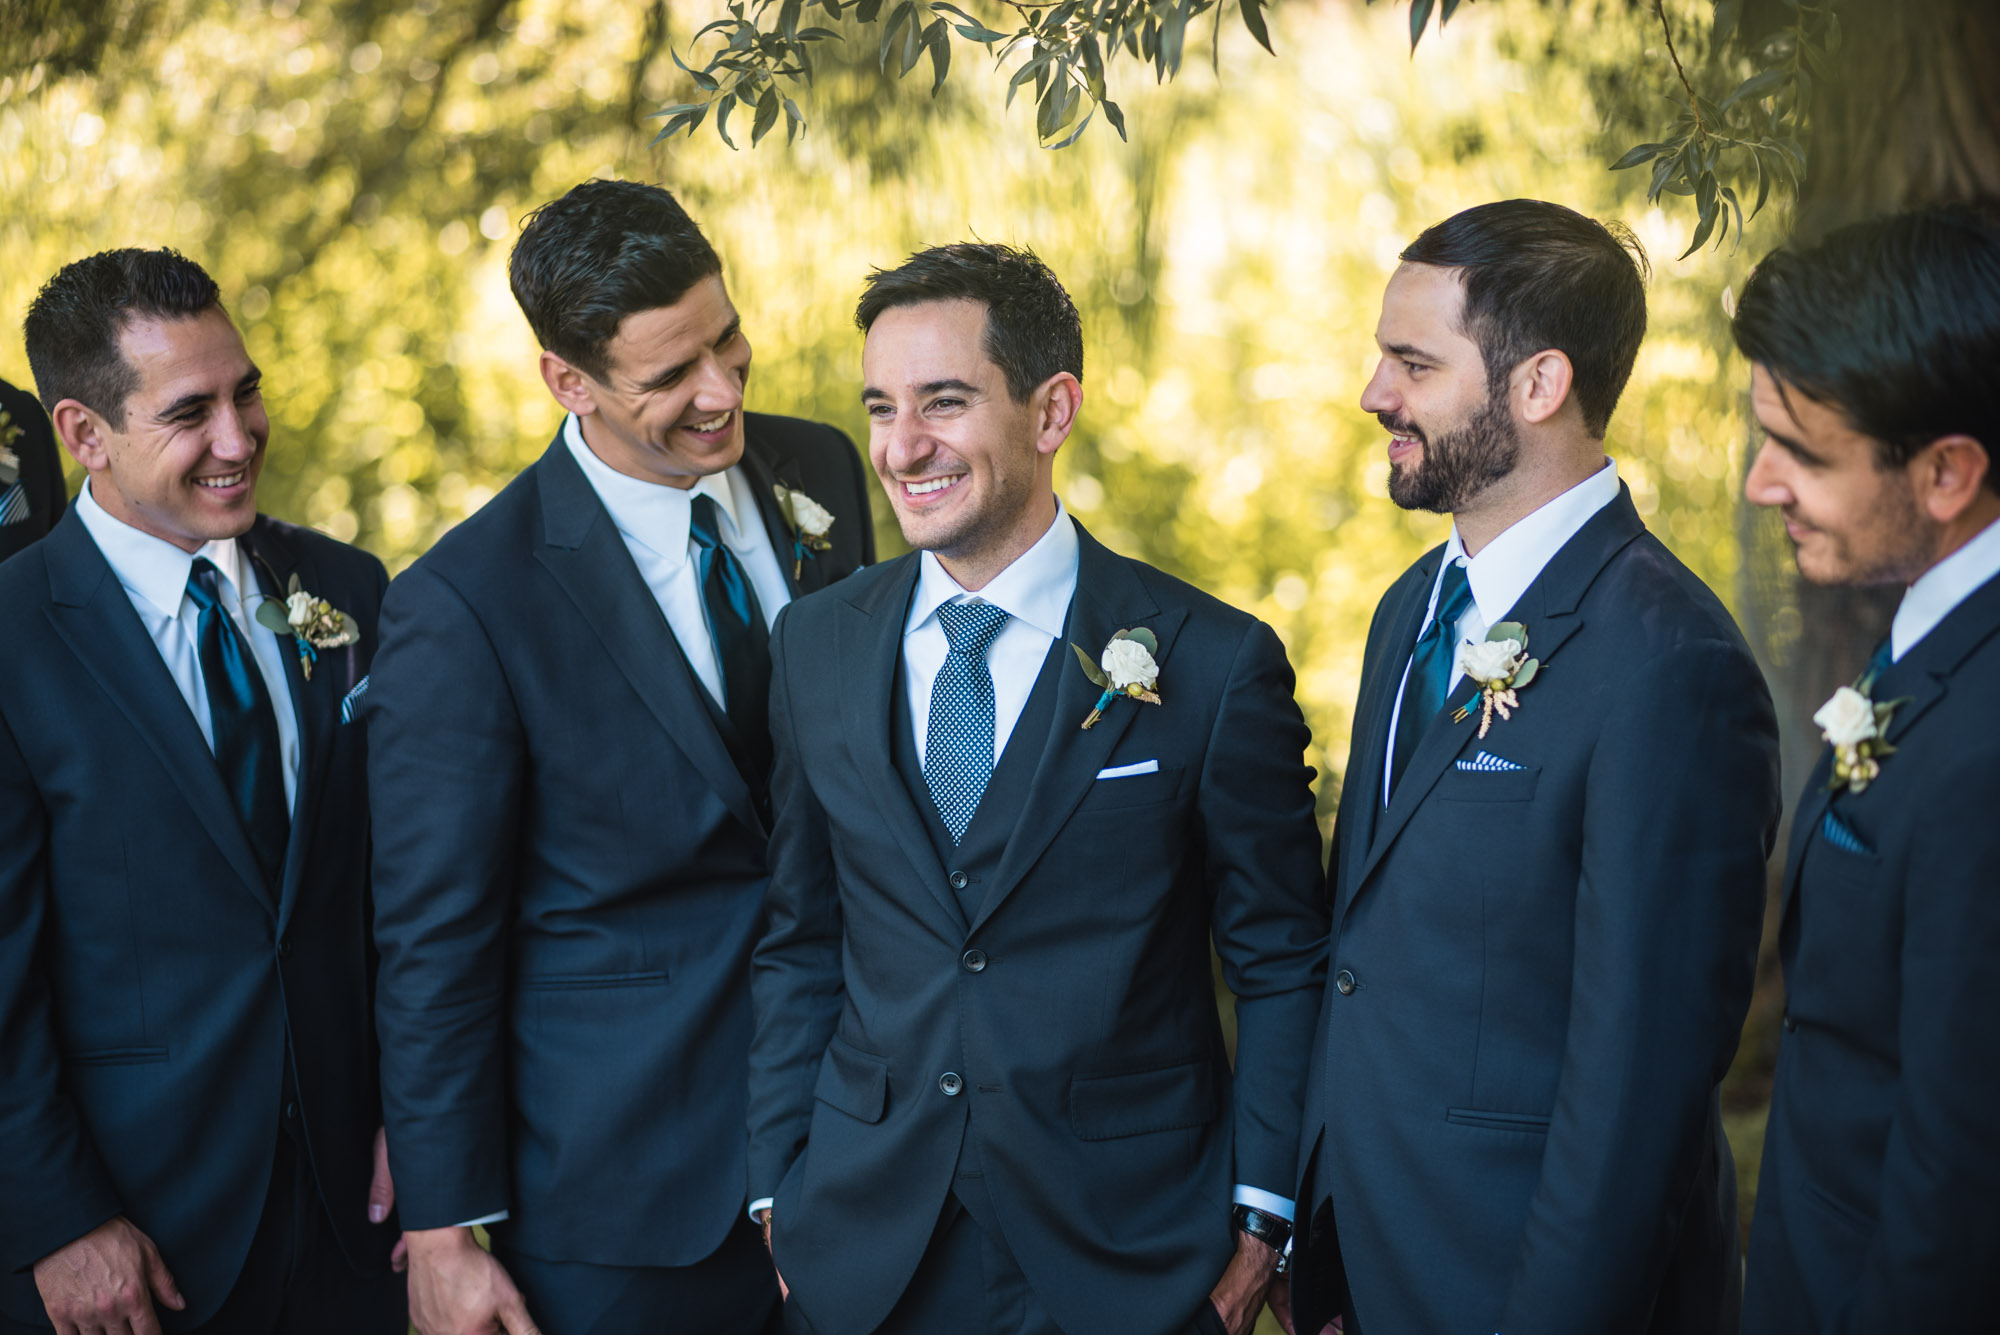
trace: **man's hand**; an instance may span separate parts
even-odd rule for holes
[[[788,1301],[789,1289],[781,1273],[776,1268],[774,1255],[771,1251],[772,1237],[772,1210],[766,1209],[759,1212],[759,1221],[762,1225],[764,1242],[768,1253],[773,1255],[774,1274],[781,1294],[781,1301]]]
[[[1291,1306],[1290,1289],[1290,1275],[1277,1277],[1271,1285],[1267,1295],[1268,1304],[1275,1318],[1286,1335],[1297,1335]],[[1336,1316],[1322,1327],[1318,1335],[1341,1335],[1343,1328],[1342,1317]]]
[[[378,1127],[373,1146],[373,1168],[368,1196],[368,1214],[371,1224],[382,1224],[394,1208],[395,1192],[387,1155],[385,1127]],[[407,1268],[408,1242],[406,1237],[400,1237],[392,1250],[390,1261],[393,1272],[402,1273]]]
[[[58,1335],[125,1335],[161,1335],[153,1299],[171,1310],[183,1310],[185,1302],[153,1242],[126,1218],[118,1216],[37,1262],[32,1270],[44,1307]]]
[[[1274,1277],[1279,1252],[1240,1230],[1236,1235],[1238,1249],[1211,1294],[1210,1301],[1230,1335],[1249,1335],[1262,1308]]]
[[[420,1335],[541,1335],[527,1312],[523,1299],[500,1262],[478,1246],[468,1227],[448,1227],[405,1232],[409,1261],[409,1312]]]

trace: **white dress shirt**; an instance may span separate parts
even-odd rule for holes
[[[256,623],[251,612],[262,595],[235,538],[212,541],[193,554],[124,523],[100,507],[86,481],[75,503],[79,519],[115,574],[213,753],[214,741],[210,707],[199,662],[199,610],[185,593],[194,561],[207,558],[220,573],[219,603],[244,636],[271,700],[277,729],[287,812],[294,809],[300,756],[299,728],[281,654],[295,652],[289,636],[282,645],[276,633]]]
[[[719,512],[721,540],[744,566],[768,627],[791,596],[750,482],[739,466],[700,478],[692,488],[683,489],[630,477],[602,462],[584,441],[578,417],[568,416],[563,431],[564,441],[610,515],[694,673],[714,701],[726,707],[726,694],[701,594],[697,551],[690,537],[692,499],[696,494],[709,495]]]
[[[1590,477],[1530,513],[1488,543],[1477,556],[1468,557],[1455,522],[1430,593],[1430,602],[1418,633],[1419,640],[1434,620],[1445,567],[1456,562],[1466,568],[1472,599],[1457,625],[1454,663],[1447,686],[1447,697],[1463,676],[1456,663],[1456,647],[1483,641],[1491,626],[1507,619],[1506,616],[1555,555],[1595,515],[1618,497],[1621,486],[1614,461],[1609,460]],[[1389,726],[1387,757],[1383,772],[1382,802],[1387,806],[1389,797],[1394,748],[1410,663],[1407,660]]]
[[[2000,573],[2000,521],[1995,521],[1909,586],[1895,613],[1890,634],[1892,661],[1898,661],[1966,598]]]

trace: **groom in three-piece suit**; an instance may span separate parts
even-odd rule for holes
[[[1389,283],[1376,336],[1384,355],[1361,401],[1390,431],[1391,495],[1400,505],[1453,514],[1453,532],[1388,590],[1371,625],[1329,876],[1334,882],[1331,978],[1312,1059],[1292,1300],[1300,1332],[1344,1314],[1349,1335],[1534,1335],[1732,1331],[1739,1289],[1733,1169],[1716,1098],[1749,1002],[1778,802],[1775,723],[1766,687],[1726,610],[1644,527],[1601,442],[1646,324],[1635,260],[1606,228],[1557,205],[1511,200],[1463,212],[1420,236]],[[1523,678],[1484,732],[1480,685],[1460,669],[1459,647],[1508,622],[1525,628]]]
[[[1232,1224],[1232,1211],[1267,1239],[1288,1220],[1305,1046],[1322,987],[1325,915],[1303,721],[1281,643],[1263,623],[1095,542],[1056,502],[1051,467],[1081,404],[1081,325],[1062,287],[1035,257],[1000,246],[957,245],[924,252],[870,280],[860,306],[871,459],[914,552],[793,605],[778,622],[773,651],[774,821],[768,931],[754,957],[750,1180],[788,1296],[787,1330],[825,1335],[951,1331],[1015,1335],[1247,1331],[1262,1306],[1279,1252]],[[1156,704],[1120,695],[1085,729],[1102,691],[1084,669],[1125,629],[1148,635],[1121,657],[1154,660]],[[1211,941],[1237,1005],[1233,1074],[1211,986]]]
[[[30,362],[64,444],[90,475],[84,492],[50,535],[0,566],[0,1172],[0,1331],[198,1331],[206,1335],[401,1335],[403,1286],[389,1266],[395,1234],[377,1148],[380,1113],[370,1010],[363,732],[342,704],[369,664],[385,572],[372,555],[256,513],[255,488],[269,431],[258,376],[206,273],[171,251],[118,250],[74,262],[47,283],[26,320]],[[259,602],[284,599],[292,580],[348,617],[359,639],[318,648],[309,674],[293,636],[256,620]]]
[[[1750,1244],[1743,1326],[1752,1335],[1828,1335],[1891,1330],[1947,1335],[1992,1330],[2000,1316],[2000,925],[2000,741],[2000,483],[1993,449],[2000,444],[2000,228],[1966,210],[1938,210],[1858,224],[1803,252],[1781,251],[1761,262],[1737,307],[1735,338],[1753,365],[1753,405],[1767,435],[1745,483],[1749,500],[1782,509],[1802,575],[1817,584],[1906,584],[1891,630],[1859,685],[1875,705],[1894,705],[1878,754],[1870,703],[1844,690],[1815,719],[1833,742],[1868,748],[1866,756],[1824,750],[1794,813],[1779,939],[1787,999]]]
[[[569,415],[543,457],[397,579],[388,593],[369,702],[385,1108],[412,1257],[411,1314],[424,1335],[502,1324],[509,1332],[756,1332],[776,1316],[778,1293],[744,1198],[745,1065],[750,1035],[748,964],[766,882],[768,622],[790,598],[825,587],[873,557],[866,480],[853,446],[829,426],[742,411],[750,354],[713,248],[665,190],[619,181],[591,181],[534,214],[515,246],[509,276],[543,348],[542,377]],[[471,1224],[489,1227],[493,1257],[473,1245]]]

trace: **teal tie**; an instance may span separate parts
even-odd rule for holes
[[[190,572],[186,595],[198,610],[198,659],[208,702],[215,759],[234,806],[269,886],[276,887],[281,881],[289,833],[289,817],[285,804],[280,742],[273,706],[248,644],[235,623],[219,604],[219,572],[207,559],[197,559]]]
[[[725,713],[747,749],[746,777],[760,785],[768,768],[771,751],[768,716],[768,700],[771,670],[768,627],[744,566],[721,539],[717,503],[705,493],[692,497],[689,535],[698,550],[698,573],[705,613],[724,690]]]
[[[1406,678],[1391,767],[1391,794],[1421,739],[1444,704],[1452,674],[1458,637],[1457,624],[1472,602],[1467,569],[1455,559],[1445,566],[1434,618],[1416,642]]]

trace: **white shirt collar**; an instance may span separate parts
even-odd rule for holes
[[[969,594],[949,574],[931,551],[921,552],[918,583],[905,626],[906,636],[934,616],[938,606],[959,597],[972,597],[998,606],[1015,618],[1052,637],[1061,637],[1076,587],[1079,545],[1075,524],[1059,499],[1055,521],[1040,539],[976,594]]]
[[[2000,574],[2000,521],[1995,521],[1920,577],[1906,591],[1893,618],[1890,637],[1892,660],[1899,660],[1971,594]]]
[[[692,498],[698,494],[708,495],[715,503],[725,524],[736,534],[743,533],[730,480],[735,468],[701,477],[686,490],[629,476],[605,464],[584,441],[578,416],[570,413],[563,426],[563,439],[622,535],[649,548],[667,562],[667,573],[687,561]]]
[[[1597,472],[1524,517],[1489,542],[1477,556],[1465,557],[1469,586],[1482,618],[1490,626],[1503,619],[1555,555],[1592,517],[1618,497],[1620,485],[1615,462],[1609,459]],[[1467,556],[1455,522],[1445,550],[1445,563]]]
[[[208,559],[229,584],[240,607],[246,600],[238,540],[233,538],[210,541],[193,554],[117,519],[96,502],[87,479],[75,502],[80,519],[124,588],[145,600],[165,618],[178,617],[193,565],[197,558]]]

